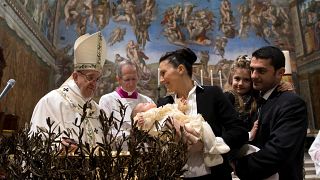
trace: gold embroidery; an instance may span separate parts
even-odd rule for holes
[[[95,136],[94,133],[95,133],[90,122],[90,119],[96,119],[99,117],[95,115],[96,110],[97,110],[95,106],[91,104],[93,103],[91,102],[87,102],[88,104],[86,111],[86,118],[84,119],[83,126],[84,130],[85,128],[86,138],[87,140],[90,145],[90,146],[94,146],[96,142]],[[84,100],[82,106],[79,104],[76,105],[70,96],[73,92],[67,87],[61,87],[57,90],[68,103],[69,101],[69,103],[76,113],[77,112],[81,117],[81,113],[83,112],[83,105],[85,104]]]

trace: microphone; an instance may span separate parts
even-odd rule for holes
[[[16,81],[14,79],[10,79],[10,81],[9,79],[5,88],[4,88],[0,95],[0,100],[3,98],[14,85]]]

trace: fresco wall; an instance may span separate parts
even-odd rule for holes
[[[230,0],[215,1],[211,0],[186,0],[177,1],[163,0],[159,1],[153,0],[72,0],[65,1],[57,0],[46,0],[42,1],[30,0],[21,0],[31,16],[52,43],[59,51],[57,62],[59,68],[55,81],[57,87],[61,84],[69,73],[72,66],[72,47],[76,38],[82,34],[95,32],[101,29],[108,42],[108,62],[105,70],[104,81],[99,90],[97,96],[110,92],[117,86],[113,69],[118,62],[124,59],[130,59],[138,65],[141,76],[140,91],[149,96],[156,98],[157,94],[157,61],[165,52],[174,50],[183,47],[188,47],[194,50],[199,57],[194,69],[197,79],[207,84],[220,82],[219,75],[220,69],[223,82],[227,75],[230,63],[239,55],[246,54],[251,54],[253,50],[265,45],[275,45],[284,50],[294,51],[292,38],[293,34],[290,30],[289,5],[287,1]]]

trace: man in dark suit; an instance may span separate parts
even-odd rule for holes
[[[261,105],[258,118],[259,128],[254,143],[261,150],[238,159],[235,163],[235,167],[236,173],[240,179],[253,180],[265,179],[276,173],[279,175],[279,180],[303,180],[303,167],[304,145],[307,129],[307,112],[305,103],[300,97],[293,93],[288,91],[283,92],[279,92],[276,87],[278,86],[285,71],[285,58],[281,50],[275,47],[269,46],[258,49],[252,55],[252,59],[250,64],[251,70],[251,76],[253,83],[253,88],[260,91],[261,96],[265,100]]]

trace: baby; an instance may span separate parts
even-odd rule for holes
[[[173,119],[173,123],[177,129],[179,134],[180,127],[178,127],[183,126],[190,133],[188,138],[191,143],[194,143],[201,139],[197,137],[201,131],[202,123],[203,119],[201,115],[192,115],[186,116],[184,113],[187,109],[181,105],[168,104],[160,108],[156,108],[156,104],[152,103],[139,103],[133,110],[132,115],[133,119],[137,122],[138,127],[142,130],[149,131],[149,135],[157,135],[162,130],[160,130],[164,125],[167,118],[169,117]],[[193,119],[192,123],[189,119]]]
[[[132,114],[134,121],[137,121],[137,126],[142,130],[149,131],[149,135],[155,135],[159,133],[164,125],[165,121],[168,117],[172,118],[173,124],[184,127],[187,132],[188,136],[188,140],[192,143],[196,143],[198,141],[202,141],[204,146],[203,153],[204,151],[204,160],[205,164],[209,167],[217,165],[222,163],[223,160],[221,155],[230,151],[230,147],[223,142],[222,138],[218,137],[216,138],[210,126],[203,118],[200,114],[194,115],[187,115],[183,113],[188,109],[186,103],[182,102],[178,104],[168,104],[158,108],[156,106],[154,103],[140,103],[133,109]],[[160,127],[156,127],[157,123]]]

